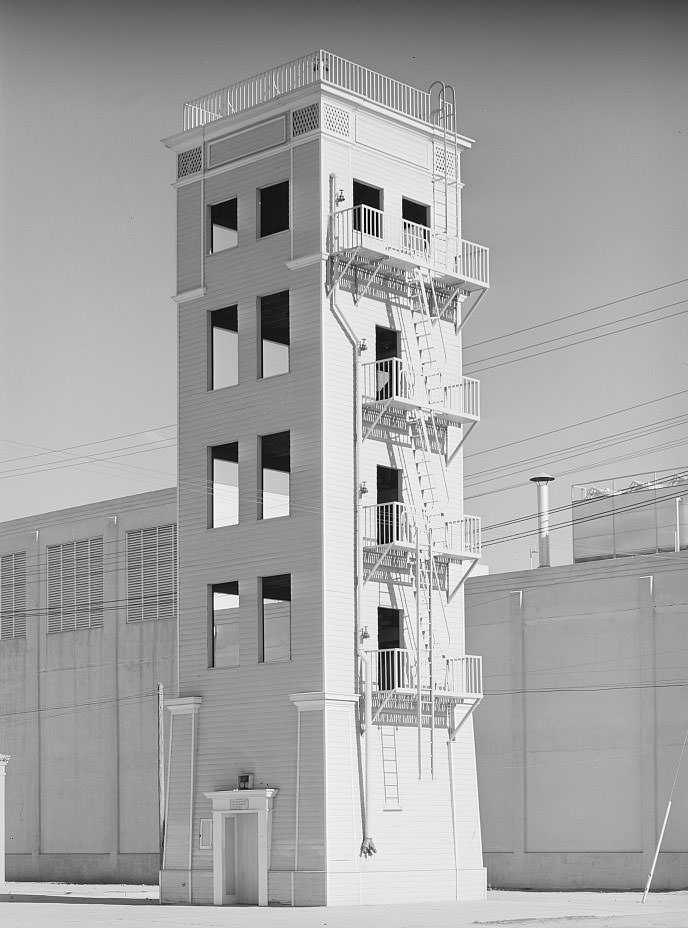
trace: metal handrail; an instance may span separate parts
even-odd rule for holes
[[[412,263],[430,267],[489,286],[489,248],[399,217],[395,218],[376,208],[362,204],[333,212],[331,217],[333,237],[333,253],[350,252],[363,247],[396,258],[405,259]]]
[[[362,366],[362,399],[364,404],[382,403],[396,399],[419,405],[430,405],[439,412],[445,410],[478,420],[480,416],[479,382],[476,378],[463,377],[457,383],[445,383],[446,374],[440,372],[436,382],[425,389],[423,375],[408,362],[397,357],[368,362]]]
[[[458,554],[464,553],[479,557],[481,553],[481,518],[476,516],[465,516],[461,519],[447,522],[444,527],[444,531],[436,532],[434,538],[437,553]]]
[[[394,690],[416,691],[418,686],[418,672],[422,691],[430,692],[430,669],[429,654],[422,653],[419,660],[414,650],[400,648],[392,649],[371,649],[366,651],[372,679],[373,690],[379,692]],[[436,693],[482,696],[482,660],[480,656],[472,655],[462,655],[454,656],[435,650],[432,655],[433,673],[433,688]]]
[[[417,521],[416,513],[402,502],[392,502],[363,507],[363,547],[378,547],[397,544],[408,546],[415,546],[415,528]]]

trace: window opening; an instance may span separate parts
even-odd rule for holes
[[[238,243],[237,198],[233,198],[210,206],[210,219],[211,231],[210,254],[236,247]]]
[[[289,372],[289,347],[290,343],[289,322],[289,291],[284,291],[266,296],[260,298],[260,377],[265,378]]]
[[[284,181],[258,190],[258,217],[259,237],[265,237],[279,232],[289,228],[289,181]]]
[[[238,453],[238,442],[234,442],[211,448],[211,478],[212,482],[211,493],[212,501],[210,527],[217,527],[237,524],[239,520]]]
[[[239,606],[239,587],[238,580],[211,585],[211,606],[209,648],[209,666],[218,668],[239,666],[240,649],[239,644],[239,616],[237,611]]]
[[[262,647],[261,662],[267,662],[286,661],[291,659],[291,574],[278,575],[261,578],[262,596]]]
[[[389,544],[399,539],[400,517],[400,504],[402,500],[401,485],[401,470],[382,466],[377,466],[377,544]]]
[[[210,389],[214,390],[238,384],[238,320],[237,305],[212,311],[210,314],[211,352]]]
[[[382,224],[382,189],[354,180],[353,185],[354,227],[355,231],[361,231],[365,234],[381,238],[383,233]]]
[[[260,481],[258,518],[267,519],[290,515],[290,431],[260,437]]]
[[[402,614],[400,609],[385,607],[378,607],[377,627],[378,649],[378,685],[380,690],[389,690],[401,685],[398,649],[402,648],[401,643]]]

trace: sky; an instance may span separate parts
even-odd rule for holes
[[[464,236],[491,248],[491,289],[465,327],[464,374],[480,378],[482,420],[466,441],[466,511],[483,520],[484,559],[492,572],[528,568],[536,541],[536,496],[528,477],[544,470],[557,478],[550,488],[553,564],[571,562],[570,485],[660,470],[679,471],[688,465],[688,156],[688,5],[673,2],[479,3],[350,3],[136,2],[0,0],[0,455],[0,520],[9,519],[175,484],[176,308],[174,301],[174,156],[159,141],[182,128],[182,102],[321,47],[425,90],[437,78],[456,86],[459,130],[477,142],[462,160]]]

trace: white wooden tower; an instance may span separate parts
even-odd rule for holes
[[[457,132],[454,90],[439,82],[423,92],[326,52],[319,51],[186,104],[184,130],[165,142],[177,155],[179,366],[179,607],[178,693],[168,701],[165,827],[161,880],[163,902],[312,905],[479,898],[485,894],[471,713],[482,699],[480,658],[464,654],[462,585],[480,556],[480,520],[463,512],[462,445],[479,418],[479,383],[461,374],[461,331],[489,285],[487,249],[462,238],[460,156],[472,143]]]

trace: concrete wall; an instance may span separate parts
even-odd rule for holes
[[[0,553],[26,551],[26,637],[0,638],[0,747],[13,757],[7,771],[7,879],[121,882],[155,882],[158,868],[157,771],[157,682],[169,690],[173,681],[175,626],[173,619],[127,624],[126,532],[176,522],[176,490],[170,489],[17,520],[0,525]],[[103,537],[103,626],[47,634],[46,548],[50,545],[92,537]]]
[[[688,631],[688,557],[683,554],[632,558],[481,577],[467,581],[466,632],[468,649],[483,654],[485,698],[475,716],[484,854],[490,885],[501,888],[566,889],[640,889],[646,881],[688,722],[684,689]],[[688,769],[683,766],[653,883],[656,889],[683,889],[688,881]]]

